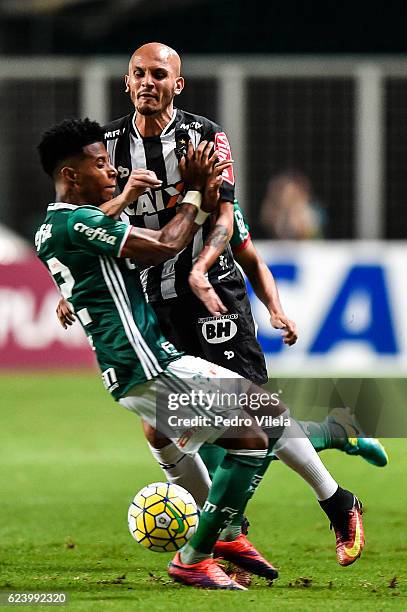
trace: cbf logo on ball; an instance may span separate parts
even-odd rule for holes
[[[239,315],[235,314],[225,315],[221,317],[211,317],[198,319],[198,323],[202,325],[201,331],[203,336],[208,343],[215,344],[226,342],[235,336],[237,332],[237,326],[235,322]]]

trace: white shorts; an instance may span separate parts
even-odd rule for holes
[[[236,419],[243,418],[244,412],[235,399],[246,393],[253,384],[234,372],[200,358],[187,355],[172,362],[162,374],[150,381],[133,387],[127,395],[119,400],[120,404],[129,410],[135,412],[144,420],[177,445],[184,453],[195,454],[204,442],[213,442],[232,426],[238,424]]]

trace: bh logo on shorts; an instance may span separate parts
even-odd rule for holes
[[[202,324],[202,334],[206,341],[211,344],[216,344],[226,342],[235,336],[237,332],[237,326],[235,322],[239,315],[234,314],[218,317],[198,318],[198,323]]]

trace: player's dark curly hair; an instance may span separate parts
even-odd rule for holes
[[[92,121],[87,118],[83,119],[70,118],[64,120],[44,133],[38,146],[38,150],[42,166],[45,172],[52,177],[58,166],[65,160],[82,152],[83,147],[96,142],[103,142],[103,130],[99,123]]]

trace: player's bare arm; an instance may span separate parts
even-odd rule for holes
[[[209,236],[202,251],[192,269],[189,276],[189,282],[191,289],[198,298],[203,302],[210,313],[214,316],[218,316],[227,312],[227,310],[209,281],[206,276],[208,270],[212,266],[216,259],[224,250],[233,232],[233,205],[229,202],[221,202],[219,205],[219,214],[214,227]],[[209,192],[206,188],[204,197],[206,201],[213,197],[213,187],[209,184]]]
[[[201,274],[205,275],[209,269],[224,250],[233,232],[233,203],[226,201],[220,201],[219,204],[216,220],[213,228],[209,235],[199,256],[191,271],[191,276]],[[208,180],[204,193],[204,203],[213,203],[213,199],[219,196],[219,187]]]
[[[188,244],[199,227],[194,221],[197,215],[196,208],[190,204],[183,204],[175,217],[160,231],[133,227],[122,251],[122,257],[134,257],[137,262],[146,265],[155,265],[173,257]],[[217,165],[215,157],[210,165],[212,174],[208,174],[208,166],[206,154],[202,162],[201,157],[204,153],[205,147],[204,142],[197,155],[192,160],[192,153],[188,164],[181,168],[181,174],[186,182],[197,191],[197,187],[201,187],[206,184],[204,206],[207,213],[216,208],[219,197],[219,190],[222,180],[222,172],[231,162],[223,162]],[[228,312],[212,287],[203,274],[198,276],[194,291],[197,296],[214,316]],[[56,310],[59,322],[65,329],[73,323],[75,318],[66,301],[61,297]],[[226,230],[221,226],[219,232],[215,232],[213,239],[215,243],[224,245],[220,252],[224,250]],[[200,164],[203,168],[204,178],[199,174],[197,168]]]
[[[279,294],[275,280],[269,268],[259,254],[250,238],[249,238],[244,249],[235,254],[236,261],[241,265],[253,288],[256,295],[269,311],[271,323],[274,328],[283,330],[282,333],[284,343],[290,346],[296,343],[298,335],[296,324],[287,317],[284,312],[280,301]]]
[[[122,193],[111,200],[106,202],[100,206],[101,210],[109,217],[118,218],[120,214],[125,208],[131,204],[148,189],[159,189],[162,185],[162,181],[158,179],[154,172],[146,169],[137,169],[132,171]]]
[[[187,170],[194,158],[202,160],[202,164],[207,170],[207,175],[205,183],[200,183],[200,187],[204,187],[204,200],[202,206],[204,211],[216,210],[217,216],[216,222],[197,261],[193,267],[189,276],[189,283],[192,290],[212,315],[217,316],[221,314],[225,314],[227,310],[214,289],[206,277],[206,273],[224,249],[233,231],[233,206],[228,202],[221,202],[218,206],[219,198],[219,190],[222,183],[222,173],[224,169],[231,165],[232,161],[217,163],[217,152],[213,153],[213,143],[201,142],[195,152],[189,144],[187,157],[179,163]],[[211,160],[213,164],[212,170],[210,172]]]
[[[189,243],[199,226],[194,222],[197,216],[197,207],[191,204],[184,204],[180,209],[177,214],[163,229],[158,231],[142,228],[132,227],[130,233],[122,250],[122,257],[127,257],[134,258],[138,264],[146,266],[152,266],[157,265],[173,257],[184,248]]]
[[[233,232],[233,206],[231,202],[221,201],[219,204],[219,211],[213,228],[207,239],[203,248],[193,269],[206,273],[215,261],[224,250]],[[209,201],[205,190],[204,199],[205,202]]]
[[[121,253],[121,257],[134,258],[138,264],[147,266],[159,264],[173,257],[187,245],[200,226],[195,223],[198,211],[197,206],[190,204],[183,204],[176,215],[162,230],[158,231],[141,228],[132,227]],[[56,312],[59,322],[65,329],[73,324],[75,318],[69,304],[65,299],[61,298],[57,306]]]
[[[195,222],[197,215],[198,208],[191,204],[183,204],[177,214],[162,230],[158,231],[141,228],[132,227],[121,253],[122,257],[134,258],[138,264],[147,266],[159,264],[173,257],[187,245],[199,227]],[[73,324],[75,318],[67,301],[62,297],[57,306],[56,312],[59,322],[65,329]]]
[[[206,147],[207,143],[202,143],[202,147],[194,152],[190,146],[188,153],[189,159],[180,164],[181,168],[181,175],[193,189],[188,191],[180,208],[174,218],[159,231],[133,227],[122,251],[122,256],[135,258],[140,265],[157,265],[173,257],[188,244],[204,220],[203,218],[197,223],[199,213],[196,205],[189,203],[191,197],[208,183],[215,192],[219,189],[223,169],[228,166],[231,162],[216,163],[216,157],[209,159],[211,150]],[[214,211],[217,206],[217,197],[207,198],[205,205],[205,213],[209,214]]]
[[[122,257],[134,257],[140,265],[150,266],[161,263],[174,256],[187,245],[200,226],[195,222],[198,216],[197,207],[191,204],[185,203],[180,208],[176,216],[160,231],[133,227],[122,251]],[[212,149],[209,142],[203,141],[195,153],[191,145],[188,151],[188,162],[180,164],[181,176],[188,186],[195,191],[201,191],[206,185],[205,196],[205,212],[209,213],[215,210],[217,206],[223,170],[231,165],[232,161],[217,163],[217,155],[211,153]],[[158,182],[155,173],[147,170],[134,170],[131,175],[121,196],[102,204],[100,208],[106,213],[106,209],[110,210],[109,216],[115,216],[149,187]],[[67,301],[61,298],[56,309],[57,316],[60,323],[65,329],[73,324],[75,318]]]

